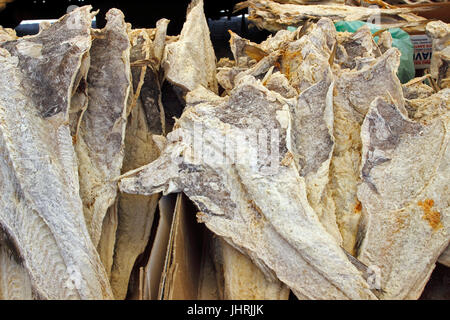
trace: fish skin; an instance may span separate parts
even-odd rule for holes
[[[219,246],[213,249],[221,251],[220,255],[216,254],[213,256],[219,256],[223,259],[219,263],[223,265],[219,270],[223,272],[223,294],[224,300],[288,300],[290,292],[289,288],[277,279],[268,280],[264,274],[247,256],[241,253],[223,240],[220,240]]]
[[[30,278],[22,263],[21,259],[17,256],[17,252],[15,252],[15,248],[11,248],[9,242],[4,240],[5,237],[0,230],[0,300],[34,300],[33,290]]]
[[[289,113],[289,107],[277,100],[278,95],[272,93],[250,76],[246,76],[233,91],[224,104],[211,106],[206,102],[188,108],[176,124],[177,130],[168,135],[168,145],[159,158],[138,172],[121,180],[119,186],[122,192],[151,195],[158,192],[171,193],[183,191],[197,206],[201,212],[197,217],[199,221],[205,223],[208,228],[250,258],[269,279],[277,277],[294,291],[297,295],[311,299],[376,299],[358,270],[353,266],[337,243],[326,231],[307,201],[306,186],[286,147],[286,134],[289,124],[278,120],[276,116],[284,112]],[[206,159],[208,166],[203,165],[195,159],[191,135],[195,126],[200,124],[205,125],[207,134],[203,135],[205,147],[212,152],[218,148],[227,131],[234,142],[241,142],[246,128],[280,130],[279,160],[283,164],[276,173],[263,174],[246,162],[222,166],[212,158]],[[254,149],[245,145],[239,154],[253,154]],[[267,166],[270,162],[270,157],[263,157],[260,164]]]
[[[297,27],[309,19],[316,20],[323,18],[329,18],[334,21],[356,21],[354,20],[368,21],[376,15],[387,18],[409,13],[415,10],[412,8],[398,8],[388,9],[370,8],[359,6],[349,6],[345,5],[341,6],[333,4],[303,5],[288,3],[278,3],[273,1],[263,0],[248,0],[237,5],[241,8],[249,8],[249,20],[259,28],[268,30],[274,32],[284,29],[290,26]]]
[[[441,116],[450,110],[450,88],[445,88],[434,94],[428,97],[409,100],[409,105],[414,107],[414,114],[410,118],[426,124],[436,118]]]
[[[0,300],[31,300],[33,299],[31,282],[25,268],[23,267],[21,259],[17,255],[16,248],[10,248],[11,244],[8,238],[8,236],[1,231],[1,224],[0,226]],[[0,26],[0,42],[16,40],[17,38],[15,31],[11,29],[5,29]]]
[[[37,35],[0,44],[0,80],[3,88],[0,93],[0,150],[1,201],[0,223],[15,244],[23,261],[23,265],[29,274],[34,291],[42,299],[112,299],[112,294],[106,274],[96,250],[90,238],[83,215],[82,203],[79,194],[79,184],[75,154],[71,138],[68,113],[73,85],[83,55],[90,49],[91,43],[90,27],[93,16],[90,5],[73,11]]]
[[[335,140],[333,134],[334,118],[333,107],[334,78],[330,68],[321,81],[301,93],[297,100],[297,102],[291,109],[290,149],[292,150],[296,164],[298,168],[300,176],[304,177],[307,187],[308,201],[329,233],[336,239],[337,243],[342,244],[342,238],[336,222],[336,217],[334,211],[334,202],[327,197],[330,166],[335,145]]]
[[[203,0],[193,0],[188,7],[186,20],[178,40],[174,42],[167,44],[163,60],[163,66],[166,72],[166,79],[174,85],[179,87],[183,91],[189,91],[194,90],[199,84],[218,94],[218,86],[216,78],[216,58],[210,37],[209,29],[203,8],[204,5]]]
[[[331,195],[335,203],[337,221],[343,240],[343,248],[352,255],[356,255],[358,231],[361,217],[360,203],[357,194],[357,186],[359,182],[359,169],[361,161],[361,143],[360,132],[363,121],[371,103],[375,97],[382,96],[388,99],[393,99],[406,115],[401,84],[396,75],[400,60],[400,52],[393,47],[384,54],[371,67],[341,73],[336,79],[335,91],[333,100],[334,108],[334,129],[335,147],[330,169],[330,183]]]
[[[433,53],[430,66],[430,73],[433,79],[434,78],[439,89],[450,88],[450,44],[450,24],[439,21],[432,21],[426,25],[426,34],[432,39],[433,47]]]
[[[287,42],[284,48],[280,52],[282,53],[281,64],[281,70],[289,80],[292,86],[300,93],[322,80],[327,74],[328,68],[330,67],[329,62],[333,49],[336,43],[336,30],[333,23],[330,19],[324,18],[319,20],[316,24],[312,24],[301,38],[295,41]]]
[[[160,58],[164,50],[168,20],[163,19],[157,22],[155,41],[151,41],[147,34],[147,31],[142,29],[132,30],[130,37],[132,45],[131,54],[131,63],[145,59],[152,61],[150,65],[142,67],[132,67],[133,86],[137,100],[129,115],[125,139],[125,156],[122,169],[123,173],[133,170],[154,160],[159,156],[159,150],[152,136],[162,134],[164,126],[161,119],[164,119],[164,114],[160,115],[158,104],[161,95],[160,84]],[[156,210],[160,195],[146,196],[119,193],[118,205],[119,214],[114,259],[111,276],[111,285],[116,299],[126,299],[130,277],[137,258],[144,252],[148,244]],[[143,80],[140,92],[139,87],[141,78]]]
[[[336,63],[343,69],[347,68],[351,70],[355,68],[359,70],[363,68],[365,65],[369,65],[376,61],[374,60],[382,55],[381,51],[375,42],[369,27],[365,25],[353,33],[340,33],[338,37],[338,48],[336,51]],[[385,51],[389,49],[388,47]]]
[[[119,10],[112,9],[106,14],[107,22],[106,26],[93,41],[90,51],[90,66],[87,78],[88,104],[87,109],[81,120],[80,130],[75,148],[77,153],[80,181],[80,190],[84,208],[85,219],[94,245],[98,246],[101,236],[103,220],[109,207],[114,204],[117,193],[117,186],[113,179],[120,175],[124,154],[124,144],[126,124],[126,108],[131,85],[131,75],[129,57],[131,48],[123,13]]]
[[[358,259],[368,266],[377,266],[381,272],[381,285],[384,291],[380,299],[419,299],[439,257],[449,244],[450,218],[448,199],[450,151],[448,147],[450,138],[449,131],[449,112],[444,113],[425,124],[418,121],[411,120],[395,105],[378,97],[372,104],[362,127],[361,135],[363,146],[361,173],[362,183],[358,188],[358,196],[362,203],[364,215],[367,222],[364,232],[365,236],[360,248]]]

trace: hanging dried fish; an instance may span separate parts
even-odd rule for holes
[[[380,35],[377,43],[379,50],[380,48],[381,53],[385,53],[385,52],[393,47],[393,39],[391,33],[388,31],[383,31]]]
[[[17,36],[15,30],[7,28],[4,28],[0,26],[0,42],[15,40],[17,39]]]
[[[288,42],[285,50],[282,49],[281,70],[286,76],[291,84],[299,93],[322,80],[324,75],[326,75],[329,67],[329,61],[336,42],[336,31],[331,19],[321,19],[318,23],[313,25],[305,31],[305,35],[298,40],[292,42]]]
[[[247,257],[223,241],[218,240],[212,248],[215,257],[220,257],[220,261],[216,261],[217,278],[222,280],[219,286],[222,299],[233,300],[257,300],[261,299],[276,300],[288,300],[290,290],[277,279],[267,279],[254,263]],[[266,87],[288,98],[293,98],[297,96],[296,90],[292,88],[285,76],[279,72],[272,74],[273,70],[279,55],[268,55],[275,51],[276,46],[270,39],[259,45],[241,37],[229,30],[231,36],[230,45],[235,61],[220,67],[217,76],[219,84],[225,89],[227,94],[233,89],[236,77],[251,74],[261,76],[267,72],[263,81]],[[267,48],[268,52],[260,48],[264,46]],[[272,48],[268,47],[270,42]]]
[[[450,88],[446,88],[426,98],[418,99],[414,99],[409,101],[409,105],[412,106],[415,111],[411,118],[425,123],[431,121],[438,116],[447,112],[450,111]]]
[[[183,98],[187,91],[195,89],[199,84],[217,93],[218,91],[216,76],[216,59],[210,38],[210,34],[206,18],[203,9],[203,0],[193,0],[188,7],[186,21],[182,30],[178,41],[170,43],[166,47],[164,60],[163,64],[166,71],[166,79],[172,84],[180,88],[184,93]]]
[[[366,282],[335,241],[326,231],[307,201],[305,181],[299,175],[291,154],[286,147],[286,137],[289,125],[289,108],[285,101],[280,100],[281,96],[272,93],[250,76],[241,80],[228,99],[218,106],[216,100],[210,104],[206,101],[189,108],[177,122],[175,131],[168,135],[168,144],[158,159],[138,172],[131,173],[119,183],[122,192],[142,194],[169,193],[184,191],[202,212],[197,218],[210,229],[246,254],[271,279],[274,274],[300,297],[314,299],[375,299]],[[257,146],[251,142],[252,132],[256,138],[261,134],[271,138],[262,140],[263,149],[272,146],[273,158],[265,151],[258,155]],[[232,147],[226,157],[220,157],[226,140]],[[230,162],[228,157],[237,152],[248,156]],[[198,129],[203,127],[205,131],[201,134]],[[203,159],[197,157],[203,155]]]
[[[250,18],[257,26],[278,32],[261,43],[251,42],[230,31],[233,58],[216,62],[202,0],[191,0],[180,37],[167,37],[168,19],[160,19],[154,29],[132,29],[118,9],[109,10],[105,29],[93,30],[91,6],[76,9],[53,24],[41,22],[38,35],[18,39],[14,31],[0,27],[0,273],[0,299],[116,299],[157,297],[159,269],[176,270],[163,275],[161,295],[175,298],[180,272],[175,263],[164,269],[162,257],[167,240],[172,254],[167,261],[190,261],[200,273],[189,281],[190,292],[181,295],[203,299],[289,299],[290,290],[300,299],[419,299],[437,262],[449,266],[450,216],[448,208],[450,96],[449,79],[449,25],[439,21],[428,23],[426,31],[433,40],[434,52],[430,72],[401,86],[396,74],[401,59],[388,31],[378,32],[378,44],[367,25],[354,33],[336,32],[334,20],[369,19],[374,13],[389,18],[390,26],[405,22],[416,25],[428,22],[410,12],[426,8],[395,8],[377,0],[384,10],[313,0],[251,0],[238,4],[237,9],[249,7]],[[184,192],[198,207],[197,220],[208,228],[202,244],[184,246],[178,231],[193,227],[182,197],[178,197],[172,236],[168,235],[173,210],[169,198],[159,202],[162,213],[154,244],[149,241],[160,194]],[[194,247],[204,257],[195,260]],[[284,29],[287,25],[299,27],[293,32]],[[218,83],[224,90],[219,97]]]
[[[419,78],[414,78],[407,83],[402,85],[403,91],[403,95],[405,99],[405,107],[407,110],[409,118],[414,118],[414,116],[420,106],[422,101],[427,98],[431,96],[435,93],[434,89],[430,86],[422,82],[430,77],[427,75]]]
[[[381,56],[381,51],[373,39],[370,29],[367,25],[365,25],[354,33],[341,33],[338,40],[339,44],[336,51],[336,57],[335,61],[343,69],[347,68],[351,70],[355,69],[360,70],[367,65],[373,64],[375,59]]]
[[[110,280],[113,263],[114,253],[116,241],[116,236],[118,225],[118,209],[117,198],[116,201],[107,211],[103,220],[101,237],[97,248],[100,258],[103,264],[108,277]],[[115,294],[115,300],[117,297]]]
[[[425,80],[430,76],[426,74],[426,76],[418,78],[415,78],[411,80],[407,83],[402,85],[404,98],[407,100],[420,99],[426,98],[430,96],[434,93],[434,91],[432,87],[422,82]]]
[[[14,249],[9,248],[8,236],[0,230],[0,300],[29,300],[33,299],[32,292],[32,285],[26,270],[23,266],[22,262]],[[5,29],[0,27],[0,42],[11,41],[16,40],[17,38],[15,31],[11,29]]]
[[[15,245],[25,268],[30,277],[34,292],[42,299],[96,299],[113,298],[107,277],[96,250],[91,241],[83,215],[82,204],[79,194],[79,184],[75,154],[70,133],[68,111],[75,78],[80,67],[83,55],[90,49],[91,43],[90,29],[93,16],[90,5],[70,13],[37,35],[0,44],[0,82],[3,88],[0,92],[0,178],[0,207],[0,223]]]
[[[260,44],[253,44],[231,32],[231,47],[237,65],[231,67],[221,68],[217,76],[219,82],[228,92],[234,87],[237,77],[251,75],[264,80],[265,84],[270,84],[271,72],[281,71],[289,81],[289,86],[286,86],[285,81],[278,76],[271,81],[282,81],[274,85],[283,91],[289,97],[293,97],[320,81],[327,71],[336,41],[336,31],[331,19],[321,19],[317,24],[304,26],[295,32],[285,31],[280,31],[273,37]],[[298,94],[291,94],[291,88],[297,89]],[[295,39],[301,32],[302,34],[298,40]]]
[[[361,173],[363,182],[358,189],[358,196],[362,203],[365,216],[365,237],[360,249],[359,259],[367,265],[379,270],[384,299],[418,299],[422,292],[435,266],[436,261],[449,244],[450,214],[448,204],[448,192],[450,177],[449,123],[450,118],[448,111],[436,117],[427,124],[409,120],[397,106],[379,98],[373,102],[363,125],[361,134],[363,146]]]
[[[15,248],[11,248],[11,244],[7,235],[0,230],[0,300],[34,300],[32,284],[29,276],[26,270],[23,266],[23,262],[17,253]]]
[[[222,266],[221,270],[224,284],[223,283],[224,292],[223,296],[224,300],[288,300],[290,292],[289,288],[283,284],[277,279],[268,280],[266,277],[249,258],[231,246],[223,240],[219,240],[219,248],[215,249],[221,251],[220,257]]]
[[[156,159],[159,155],[159,150],[151,135],[159,135],[163,133],[163,127],[164,115],[160,116],[159,103],[161,98],[159,66],[157,53],[164,50],[168,19],[157,22],[155,41],[151,41],[146,30],[133,30],[130,34],[130,38],[133,45],[131,52],[131,64],[134,65],[136,61],[144,60],[153,61],[142,67],[132,67],[133,85],[137,100],[129,116],[125,140],[125,156],[122,171],[123,173],[140,167]],[[148,243],[156,209],[160,195],[146,196],[141,195],[119,194],[119,218],[113,268],[112,267],[111,283],[115,297],[119,299],[126,299],[130,276],[138,256],[143,253]]]
[[[84,207],[84,213],[93,243],[97,247],[101,236],[103,220],[109,207],[113,206],[117,192],[117,187],[113,179],[120,175],[124,153],[123,146],[125,137],[126,119],[126,106],[131,85],[129,56],[130,52],[130,45],[123,13],[116,9],[112,9],[106,14],[107,22],[106,27],[94,38],[90,52],[90,66],[87,79],[88,106],[81,119],[80,128],[75,147],[78,159],[78,167],[80,178],[80,192]]]
[[[290,84],[288,80],[285,76],[285,75],[280,72],[274,72],[276,73],[271,74],[267,77],[265,81],[263,79],[263,84],[270,90],[278,93],[282,96],[287,99],[295,98],[299,97],[297,92]]]
[[[334,202],[331,198],[325,196],[327,184],[329,183],[329,170],[334,148],[333,125],[334,127],[333,105],[334,77],[329,69],[323,80],[303,92],[299,97],[296,105],[291,108],[291,125],[290,142],[295,161],[299,169],[300,176],[304,177],[306,182],[308,199],[311,206],[329,233],[336,239],[337,243],[341,243],[342,239],[336,221]]]
[[[441,21],[434,21],[427,24],[426,29],[427,35],[433,39],[433,54],[430,69],[432,77],[437,81],[437,84],[441,89],[450,87],[450,24],[447,24]]]
[[[163,78],[161,67],[161,61],[165,46],[167,29],[169,21],[166,19],[161,19],[157,24],[154,41],[152,41],[148,35],[148,30],[138,29],[131,32],[130,36],[132,40],[133,48],[132,56],[133,66],[132,71],[135,96],[131,109],[135,106],[138,99],[144,108],[149,130],[156,134],[166,134],[165,117],[165,112],[162,103],[162,94],[161,90]],[[141,66],[137,65],[141,61],[148,61],[145,65]]]
[[[396,18],[400,21],[405,21],[399,16],[401,15],[421,10],[418,8],[406,8],[378,9],[359,6],[337,5],[329,4],[307,5],[291,4],[293,3],[282,4],[267,0],[249,0],[236,5],[240,9],[249,8],[249,20],[258,27],[274,32],[292,26],[298,27],[309,19],[319,20],[321,18],[328,18],[334,21],[352,21],[359,20],[366,21],[376,16],[385,17],[392,17]]]
[[[360,128],[371,102],[378,96],[382,96],[388,99],[392,98],[405,112],[401,84],[396,75],[400,60],[400,52],[394,48],[389,50],[382,56],[371,67],[358,71],[343,72],[336,81],[334,103],[334,137],[336,143],[331,165],[331,176],[330,185],[332,196],[336,206],[336,217],[343,239],[343,248],[354,256],[357,244],[358,226],[361,215],[361,204],[356,195],[359,181],[359,168],[361,160],[361,147]]]

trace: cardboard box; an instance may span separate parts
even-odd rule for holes
[[[159,299],[164,300],[197,300],[201,275],[203,255],[203,243],[205,226],[197,223],[196,216],[197,210],[193,204],[188,200],[184,194],[179,194],[176,201],[168,246],[167,247],[166,258],[159,291]]]
[[[424,31],[420,32],[410,32],[411,40],[414,46],[414,62],[416,70],[421,70],[429,68],[432,56],[432,43],[431,39],[427,36]],[[407,5],[397,5],[400,7],[405,7],[412,8],[417,7],[426,8],[426,10],[418,12],[417,14],[429,20],[441,20],[447,23],[450,23],[450,2],[440,2],[438,3],[417,4]]]
[[[413,58],[415,67],[415,69],[426,69],[430,67],[431,60],[432,56],[432,40],[425,34],[410,35],[414,48],[414,54]]]

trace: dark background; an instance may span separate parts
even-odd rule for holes
[[[95,11],[100,10],[96,18],[96,28],[102,28],[105,24],[105,14],[111,8],[118,8],[124,12],[127,22],[131,23],[134,28],[154,28],[157,21],[162,18],[170,19],[168,30],[168,35],[176,35],[180,33],[186,16],[186,11],[190,0],[154,0],[147,1],[115,0],[111,1],[101,0],[17,0],[8,4],[4,10],[0,12],[0,25],[9,28],[15,28],[24,20],[58,19],[65,14],[69,5],[92,5]],[[253,41],[258,42],[265,40],[269,32],[252,28],[245,17],[246,10],[233,13],[233,7],[242,0],[204,0],[204,7],[211,33],[211,38],[218,58],[225,57],[231,57],[228,41],[230,37],[227,30],[230,30]],[[21,26],[15,30],[19,36],[36,34],[39,29],[38,24],[32,25]]]
[[[108,1],[103,0],[17,0],[7,5],[4,11],[0,13],[0,23],[5,27],[15,28],[22,20],[43,19],[53,19],[58,18],[65,14],[68,6],[73,5],[81,6],[91,4],[95,10],[101,9],[97,19],[100,27],[104,27],[104,16],[108,9],[113,8],[118,8],[122,10],[130,23],[136,28],[150,27],[155,25],[156,21],[162,17],[164,17],[172,21],[169,30],[169,34],[178,34],[181,29],[184,19],[187,6],[191,0],[171,0],[141,1],[119,0]],[[208,18],[217,19],[223,16],[231,16],[235,4],[239,2],[238,0],[227,0],[223,1],[211,0],[205,0],[205,12]]]

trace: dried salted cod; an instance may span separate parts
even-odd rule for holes
[[[290,292],[289,288],[277,279],[268,280],[262,271],[257,268],[250,258],[238,251],[223,240],[220,243],[221,258],[221,262],[223,270],[224,292],[224,300],[288,300]]]
[[[159,150],[152,138],[153,134],[157,135],[162,134],[163,127],[161,114],[159,112],[159,105],[160,95],[158,51],[164,48],[165,42],[156,39],[165,39],[167,24],[163,21],[157,24],[157,30],[154,42],[150,40],[145,30],[133,30],[130,35],[133,46],[131,50],[131,61],[132,65],[142,60],[150,60],[148,65],[132,67],[133,83],[134,91],[138,97],[129,116],[125,140],[125,155],[122,172],[126,172],[140,167],[156,159],[159,155]],[[114,294],[117,299],[125,299],[127,294],[131,272],[139,255],[143,253],[148,243],[159,195],[148,196],[124,194],[119,195],[119,218],[113,268],[111,278],[111,283]]]
[[[378,98],[373,102],[362,127],[361,135],[363,144],[362,183],[358,189],[358,196],[363,205],[366,223],[365,237],[360,248],[359,260],[369,266],[380,269],[381,286],[384,291],[382,298],[387,299],[418,299],[430,277],[439,256],[449,246],[450,217],[448,191],[450,178],[449,166],[450,162],[449,135],[450,116],[449,111],[437,117],[427,125],[409,120],[397,106]]]
[[[23,266],[23,262],[20,256],[17,255],[16,249],[12,247],[13,245],[5,234],[0,229],[0,300],[34,300],[33,292],[31,280],[26,270]]]
[[[420,78],[415,78],[411,80],[407,83],[402,85],[404,98],[407,100],[420,99],[426,98],[434,94],[435,92],[432,87],[422,82],[426,79],[426,77],[422,77]]]
[[[2,28],[0,25],[0,43],[6,41],[16,40],[18,38],[16,34],[15,30],[7,28]]]
[[[240,79],[249,75],[261,80],[268,80],[269,76],[273,73],[274,67],[275,65],[279,65],[279,61],[281,57],[281,52],[276,51],[264,57],[258,62],[254,64],[250,67],[240,67],[224,68],[218,72],[217,77],[220,84],[225,90],[225,94],[229,95],[231,90],[234,88],[236,83],[240,81]]]
[[[290,42],[295,40],[299,32],[292,32],[285,30],[281,30],[260,44],[257,44],[245,39],[230,31],[231,38],[230,43],[231,50],[235,61],[221,59],[217,65],[217,77],[218,82],[225,91],[225,94],[229,94],[234,87],[236,77],[243,72],[241,76],[252,75],[262,79],[264,77],[264,84],[273,87],[275,91],[282,90],[284,96],[291,98],[297,95],[296,91],[292,87],[287,80],[279,71],[281,54],[280,50]]]
[[[415,112],[412,118],[420,121],[425,123],[430,121],[440,115],[450,111],[450,88],[446,88],[431,96],[427,98],[410,100],[408,104],[414,108]]]
[[[33,299],[31,282],[22,262],[14,249],[9,248],[7,236],[0,231],[0,300],[28,300]],[[0,43],[7,41],[17,40],[17,37],[15,31],[11,29],[5,29],[0,26]]]
[[[407,83],[402,85],[403,91],[403,95],[405,99],[405,107],[407,111],[410,118],[414,118],[414,116],[424,99],[425,99],[431,96],[435,93],[434,89],[430,86],[422,82],[429,76],[419,78],[415,78],[411,80]]]
[[[434,21],[427,24],[426,29],[427,34],[433,39],[433,54],[430,67],[430,71],[433,78],[437,81],[437,85],[441,88],[450,87],[450,24],[447,24],[441,21]]]
[[[65,16],[38,35],[0,44],[0,82],[3,88],[0,92],[0,178],[0,208],[0,222],[17,247],[37,296],[44,299],[95,299],[112,298],[111,290],[102,264],[90,238],[83,215],[82,201],[79,197],[79,184],[75,154],[70,133],[68,112],[73,84],[83,56],[89,49],[91,44],[90,26],[93,16],[90,12],[91,7],[87,6],[76,10]]]
[[[210,246],[215,258],[215,262],[217,271],[218,290],[221,299],[230,300],[258,300],[262,299],[273,300],[287,300],[289,297],[289,289],[277,279],[268,279],[248,257],[240,253],[235,249],[220,239],[212,241],[215,245]],[[227,101],[228,97],[220,98],[210,91],[200,86],[197,90],[189,93],[188,106],[194,106],[201,103],[206,103],[217,106]]]
[[[320,72],[325,72],[331,52],[329,48],[324,48],[323,36],[331,47],[334,43],[335,30],[330,20],[324,19],[319,23],[319,27],[308,25],[293,32],[282,30],[276,33],[274,37],[270,37],[259,45],[238,36],[230,31],[231,36],[230,45],[235,60],[233,64],[223,65],[218,66],[217,78],[220,85],[225,89],[225,93],[229,94],[238,78],[250,75],[262,80],[264,85],[271,90],[275,91],[287,98],[293,98],[298,95],[297,91],[307,88],[320,80]],[[300,41],[294,41],[305,35],[304,39]],[[278,71],[282,70],[284,74]]]
[[[260,49],[259,45],[241,37],[235,33],[229,30],[230,36],[230,48],[237,66],[243,68],[247,68],[251,67],[251,65],[265,57],[268,53]]]
[[[169,20],[162,18],[157,24],[154,41],[149,38],[147,31],[142,29],[134,30],[129,34],[133,44],[132,55],[132,62],[134,66],[132,69],[134,92],[134,100],[131,108],[134,108],[138,99],[139,99],[144,109],[149,129],[156,134],[166,134],[164,106],[162,104],[161,82],[163,77],[161,73],[161,65],[162,53],[164,52],[167,29]],[[146,61],[146,65],[140,66],[140,61]]]
[[[281,30],[275,33],[275,35],[269,35],[269,37],[265,40],[259,44],[259,48],[265,52],[270,53],[275,51],[283,47],[286,43],[297,40],[299,38],[302,28],[298,28],[300,29],[295,32],[294,32],[287,30]]]
[[[305,21],[309,19],[319,20],[321,18],[329,18],[335,21],[353,21],[358,20],[367,21],[372,18],[377,16],[386,17],[399,17],[399,14],[409,13],[415,10],[411,8],[377,9],[364,7],[343,5],[339,6],[331,4],[308,5],[286,4],[282,4],[267,0],[248,0],[236,6],[241,9],[249,7],[249,20],[258,27],[266,29],[273,32],[280,30],[285,29],[289,26],[299,26]]]
[[[316,213],[324,226],[331,235],[341,244],[342,240],[336,221],[336,217],[334,213],[334,202],[329,197],[325,197],[326,187],[329,181],[329,170],[334,148],[333,125],[333,101],[334,81],[331,69],[329,69],[323,80],[303,92],[299,97],[296,105],[291,108],[291,121],[290,142],[293,155],[301,176],[305,178],[309,203]]]
[[[281,65],[281,70],[289,80],[292,86],[300,93],[316,83],[322,80],[324,75],[326,75],[329,67],[329,60],[336,42],[336,30],[331,20],[327,19],[321,19],[317,24],[311,25],[306,34],[296,41],[288,43],[287,48],[282,52]]]
[[[380,34],[379,39],[377,43],[379,50],[380,48],[381,53],[385,53],[385,52],[393,47],[393,39],[391,34],[389,31],[385,31]]]
[[[180,88],[186,94],[187,91],[194,90],[199,84],[217,93],[218,91],[216,76],[216,59],[213,47],[211,42],[209,29],[203,9],[203,0],[193,0],[189,6],[187,12],[187,17],[178,41],[171,43],[166,46],[164,62],[164,67],[166,71],[166,79],[172,84]]]
[[[159,68],[162,61],[166,44],[167,40],[167,29],[170,22],[170,20],[164,18],[159,20],[158,20],[156,24],[155,36],[154,41],[153,54]]]
[[[286,140],[289,124],[289,108],[281,96],[269,91],[250,75],[237,84],[230,97],[220,104],[201,103],[187,109],[177,122],[175,131],[168,135],[168,144],[158,159],[138,172],[131,173],[119,183],[122,192],[152,194],[163,191],[165,194],[184,191],[202,212],[198,216],[199,221],[205,223],[208,228],[247,255],[270,278],[274,274],[300,297],[314,299],[375,299],[366,282],[335,241],[325,230],[307,200],[305,181],[299,175],[291,154],[286,147]],[[227,156],[222,155],[226,144]],[[258,135],[261,147],[257,147]],[[272,152],[269,156],[268,147]]]
[[[295,32],[284,30],[278,31],[274,36],[270,36],[264,41],[259,44],[257,44],[241,37],[230,30],[229,31],[231,36],[230,41],[230,47],[237,66],[243,68],[249,68],[257,62],[261,61],[266,56],[282,48],[288,43],[295,40],[298,35],[301,28]]]
[[[244,68],[234,67],[230,67],[226,66],[228,67],[220,67],[217,69],[217,73],[216,78],[218,82],[219,85],[224,89],[225,95],[229,95],[230,91],[234,88],[234,80],[237,75],[241,72],[242,72],[248,69]]]
[[[80,129],[75,147],[78,158],[80,181],[80,192],[84,207],[84,213],[93,243],[97,246],[101,236],[103,220],[109,207],[113,206],[117,192],[117,186],[113,179],[120,175],[124,153],[123,147],[125,135],[126,121],[126,106],[131,84],[129,56],[130,52],[130,45],[123,13],[116,9],[112,9],[106,14],[107,22],[106,27],[94,38],[90,52],[90,66],[87,79],[88,85],[88,106],[81,120]]]
[[[334,97],[334,126],[335,148],[332,160],[330,185],[331,191],[336,207],[336,217],[343,239],[343,246],[350,254],[355,254],[355,246],[357,242],[358,225],[361,217],[361,205],[356,195],[359,181],[359,168],[361,161],[361,147],[360,128],[371,102],[378,96],[382,96],[388,99],[392,98],[402,109],[404,104],[401,85],[396,75],[400,60],[400,52],[394,48],[389,50],[377,60],[377,64],[359,71],[343,72],[336,81]]]
[[[338,4],[343,4],[346,2],[343,0],[272,0],[275,2],[287,4],[289,3],[292,4],[309,4],[311,5],[320,3],[325,4],[323,3]]]
[[[71,103],[69,111],[69,119],[72,137],[74,143],[76,145],[80,129],[81,121],[88,106],[88,102],[87,79],[90,66],[90,55],[87,51],[83,56],[81,62],[79,70],[75,79],[72,91]]]
[[[337,37],[339,44],[337,48],[335,62],[340,65],[341,68],[356,69],[360,70],[365,66],[374,62],[374,59],[381,55],[381,51],[373,39],[370,29],[366,24],[354,33],[344,33]]]
[[[277,279],[268,279],[248,257],[242,254],[222,240],[216,239],[211,247],[211,250],[215,258],[216,270],[216,276],[218,283],[217,287],[221,299],[230,300],[258,300],[262,299],[273,300],[287,300],[289,297],[289,289]],[[228,97],[220,98],[210,91],[202,87],[200,87],[189,94],[188,106],[194,106],[201,103],[206,103],[217,106],[227,101]],[[238,274],[235,270],[239,270]]]
[[[232,67],[236,65],[236,62],[235,61],[228,58],[221,58],[217,63],[216,68]]]
[[[110,278],[113,264],[113,260],[116,240],[116,234],[118,226],[118,213],[117,198],[116,202],[110,207],[108,209],[103,220],[102,226],[102,230],[100,240],[97,249],[101,260],[105,268],[108,278]]]
[[[296,90],[290,85],[289,81],[285,76],[285,75],[280,72],[276,72],[274,73],[269,75],[267,79],[263,84],[270,90],[278,93],[287,99],[296,98],[298,95]]]
[[[218,286],[221,299],[230,300],[287,300],[289,297],[289,289],[277,279],[268,279],[248,257],[242,254],[222,240],[219,239],[212,242],[216,245],[211,245],[211,250],[215,259],[217,278],[219,282]],[[220,98],[205,88],[201,87],[189,94],[188,106],[194,106],[198,104],[205,103],[217,106],[226,102],[228,98]]]
[[[111,284],[114,294],[117,299],[125,299],[127,292],[130,276],[137,257],[144,251],[148,243],[152,226],[159,195],[148,196],[138,195],[120,194],[119,201],[119,222],[116,237],[116,241],[114,259],[111,276]],[[124,162],[123,170],[133,170],[157,158],[159,154],[157,146],[152,140],[152,132],[148,130],[145,114],[142,106],[138,103],[130,115],[129,120],[125,144],[126,148],[126,154]]]
[[[69,111],[69,118],[71,130],[72,135],[74,144],[76,144],[78,136],[82,118],[87,108],[88,104],[87,78],[90,66],[90,55],[87,51],[83,56],[81,62],[80,67],[76,76],[75,79],[72,91],[71,103]]]

